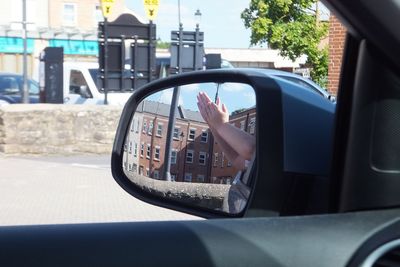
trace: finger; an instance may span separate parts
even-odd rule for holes
[[[228,111],[225,105],[226,104],[222,104],[222,110],[224,113],[228,113]]]
[[[207,103],[208,102],[209,104],[209,102],[213,102],[212,101],[208,95],[206,94],[208,93],[203,92],[203,95]]]
[[[220,99],[221,98],[217,97],[216,104],[218,106],[220,106]]]

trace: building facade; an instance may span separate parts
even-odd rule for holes
[[[83,1],[73,0],[26,0],[27,20],[27,42],[28,64],[28,75],[37,79],[38,73],[39,56],[45,47],[64,47],[64,54],[67,59],[79,61],[97,61],[98,50],[97,37],[98,22],[104,21],[100,6],[100,1],[96,0],[87,0]],[[22,73],[23,66],[22,64],[23,44],[22,17],[23,9],[22,0],[10,1],[0,0],[3,4],[3,8],[0,9],[0,71],[5,71]],[[126,11],[124,1],[115,1],[112,16],[108,19],[111,21]]]
[[[172,141],[170,159],[170,172],[172,180],[178,182],[207,183],[223,183],[230,184],[236,176],[238,169],[234,167],[219,146],[214,140],[208,126],[197,111],[182,110],[179,106],[176,111],[175,123],[172,135]],[[139,106],[131,123],[130,131],[125,143],[124,166],[125,171],[131,172],[151,178],[164,180],[165,158],[170,105],[149,101],[144,101]],[[254,107],[243,111],[238,112],[230,117],[231,124],[255,136],[256,111]]]

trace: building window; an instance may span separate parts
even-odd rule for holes
[[[153,174],[153,178],[155,179],[159,179],[159,171],[158,170],[154,170]]]
[[[225,157],[225,153],[223,151],[221,154],[221,168],[225,167],[224,166]]]
[[[205,152],[199,152],[199,164],[201,165],[205,165],[206,163],[206,159],[207,153]]]
[[[176,174],[171,174],[171,181],[176,181]]]
[[[241,130],[245,130],[245,121],[243,120],[241,121],[240,122],[240,128]]]
[[[140,128],[140,122],[138,118],[137,121],[135,132],[138,133]]]
[[[129,149],[128,153],[131,154],[132,154],[132,141],[130,141],[129,144]]]
[[[136,142],[135,141],[134,148],[134,157],[137,157],[137,152],[138,146]]]
[[[97,25],[97,23],[103,21],[104,19],[102,12],[102,9],[100,5],[98,4],[95,5],[94,17],[95,25]]]
[[[193,150],[187,150],[186,159],[186,163],[193,163],[193,160],[194,154]]]
[[[191,182],[192,180],[192,173],[185,173],[184,181],[187,182]]]
[[[145,120],[143,120],[143,127],[142,132],[145,133],[147,132],[147,121]]]
[[[139,166],[139,175],[143,175],[144,167],[143,166]]]
[[[204,183],[205,177],[204,175],[197,175],[197,182],[202,183]]]
[[[196,129],[194,128],[190,128],[188,138],[188,140],[193,141],[195,138],[195,133]]]
[[[146,176],[149,177],[150,177],[150,173],[149,168],[146,168]]]
[[[226,184],[229,184],[227,185],[231,184],[231,179],[229,178],[227,179],[226,180]]]
[[[227,165],[227,167],[231,167],[232,166],[232,162],[228,160]]]
[[[151,145],[149,144],[147,144],[146,157],[146,158],[150,159],[151,151]]]
[[[63,25],[68,26],[73,26],[77,24],[76,21],[76,4],[72,3],[64,3],[63,6],[63,11],[62,15],[63,21]]]
[[[208,132],[207,130],[203,130],[201,136],[201,142],[207,143],[208,139]]]
[[[154,124],[153,126],[153,121],[149,121],[148,135],[152,135],[153,128]]]
[[[160,137],[162,136],[162,132],[163,124],[162,123],[158,123],[157,126],[157,131],[156,135]]]
[[[250,134],[254,134],[255,132],[255,118],[251,118],[249,124],[249,132]]]
[[[140,154],[142,158],[144,154],[144,143],[141,143],[141,149]]]
[[[160,160],[160,147],[156,146],[155,148],[154,157],[155,160]]]
[[[173,133],[173,139],[178,140],[179,140],[179,137],[180,131],[179,127],[175,127]]]
[[[214,153],[214,161],[213,166],[216,167],[218,166],[218,153]]]
[[[133,164],[132,169],[132,171],[136,173],[137,171],[137,164]]]
[[[134,118],[131,125],[131,132],[135,131],[136,120]]]
[[[173,150],[175,149],[171,150],[171,164],[176,164],[177,160],[177,150]]]

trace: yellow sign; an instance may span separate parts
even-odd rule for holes
[[[144,0],[144,5],[147,17],[149,20],[153,20],[156,18],[158,11],[159,0]]]
[[[111,13],[112,12],[112,8],[115,2],[115,0],[101,0],[101,3],[103,16],[107,18]]]

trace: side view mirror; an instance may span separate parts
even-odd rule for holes
[[[92,95],[88,87],[89,86],[83,85],[82,84],[79,88],[80,96],[84,98],[92,98]]]
[[[153,204],[209,218],[220,217],[240,217],[246,215],[265,214],[304,213],[314,209],[306,204],[299,207],[295,201],[297,190],[303,190],[305,186],[296,187],[299,177],[312,177],[315,181],[306,180],[309,186],[326,186],[314,177],[327,177],[329,171],[334,104],[319,96],[299,89],[296,85],[269,77],[260,70],[232,70],[227,69],[194,72],[175,76],[153,82],[135,91],[125,106],[116,135],[112,157],[112,170],[115,180],[128,192],[138,198]],[[309,187],[305,194],[315,194]],[[309,141],[321,134],[313,144]]]

